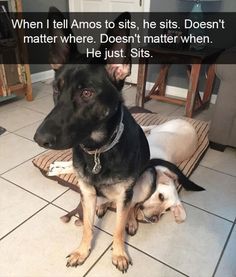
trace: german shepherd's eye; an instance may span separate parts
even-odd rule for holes
[[[160,200],[161,201],[163,202],[165,199],[163,194],[161,193],[160,192],[158,196]]]
[[[81,95],[82,99],[86,101],[87,100],[88,100],[93,96],[94,92],[94,90],[92,89],[88,89],[86,88],[81,91]]]

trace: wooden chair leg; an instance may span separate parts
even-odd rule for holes
[[[186,116],[191,118],[193,114],[195,106],[195,102],[197,93],[199,76],[200,74],[201,64],[193,64],[191,69],[190,82],[187,96],[186,107]]]
[[[168,73],[170,66],[169,64],[166,64],[163,69],[163,73],[161,74],[163,74],[162,81],[159,86],[159,95],[161,96],[165,96],[166,88]]]
[[[148,64],[148,60],[144,58],[140,58],[140,62],[138,72],[137,92],[136,97],[136,106],[143,107],[144,107],[146,87],[146,83]]]
[[[157,95],[164,96],[165,94],[165,86],[168,73],[169,65],[167,64],[162,64],[161,67],[159,74],[157,76],[153,86],[149,94],[149,96],[153,95]]]
[[[203,97],[203,102],[204,104],[210,101],[211,96],[214,82],[215,78],[215,64],[210,64],[208,70],[207,75],[206,84]]]
[[[26,83],[25,92],[26,98],[28,101],[32,101],[33,100],[32,93],[31,76],[30,72],[30,68],[28,60],[28,54],[26,46],[23,42],[23,38],[25,34],[23,29],[20,29],[18,32],[19,39],[20,45],[19,50],[21,53],[21,63],[23,62],[25,70],[26,78]],[[22,6],[22,0],[15,0],[15,4],[17,13],[17,19],[21,20],[22,18],[23,7]]]
[[[28,101],[32,101],[33,99],[32,92],[32,88],[31,77],[29,64],[25,64],[24,66],[25,66],[26,82],[26,98]]]

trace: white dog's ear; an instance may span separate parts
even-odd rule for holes
[[[157,179],[157,183],[160,183],[164,185],[168,185],[170,181],[170,176],[168,175],[164,172],[158,169],[157,170],[157,174],[158,178]]]
[[[181,222],[185,221],[186,217],[186,213],[184,208],[182,204],[183,203],[180,203],[176,205],[171,207],[171,210],[175,218],[176,223],[183,223]]]
[[[175,181],[178,181],[178,176],[174,173],[169,170],[165,170],[164,173],[164,174]]]

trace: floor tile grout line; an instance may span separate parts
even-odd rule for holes
[[[20,185],[17,184],[9,180],[2,176],[0,176],[0,179],[2,179],[21,189],[30,194],[48,203],[49,205],[50,203],[51,202],[47,200],[40,196],[25,188],[20,186]]]
[[[44,113],[38,110],[36,110],[30,107],[27,107],[23,105],[18,104],[17,106],[31,111],[38,113],[45,116],[46,118],[47,113]],[[34,101],[38,101],[36,100],[38,99],[34,100]],[[39,98],[38,100],[40,100]],[[53,106],[52,107],[53,109]]]
[[[50,204],[59,209],[67,213],[70,212],[68,210],[62,207],[61,207],[58,205],[52,202]],[[79,217],[75,215],[75,217],[78,217],[79,219]],[[55,200],[54,199],[54,201],[55,201]]]
[[[26,104],[29,103],[28,101],[24,103],[20,103],[19,101],[23,100],[21,99],[17,100],[15,102],[9,103],[9,109],[10,108],[13,108],[11,107],[10,106],[10,104],[15,104],[17,107],[25,109],[32,111],[33,111],[42,115],[46,116],[47,114],[44,113],[38,110],[34,110],[33,108],[27,106]],[[39,96],[41,97],[35,99],[34,97],[33,100],[35,101],[31,101],[31,103],[35,103],[37,101],[53,95],[54,94],[49,92],[48,95]]]
[[[236,218],[233,224],[227,237],[226,241],[222,250],[220,256],[218,260],[212,276],[213,277],[214,277],[219,267],[221,261],[223,257],[225,251],[228,245],[228,243],[231,237],[233,230],[236,225]]]
[[[31,142],[33,142],[35,141],[28,138],[14,132],[10,131],[9,132],[8,130],[9,134],[13,134],[14,135],[22,138],[27,140]],[[19,128],[18,130],[20,130]],[[23,128],[24,128],[24,127],[23,126]]]
[[[232,223],[235,221],[231,220],[230,220],[214,213],[199,207],[183,200],[180,201],[183,202],[185,204],[200,210],[207,213],[217,217],[221,219],[229,222]]]
[[[34,124],[39,122],[43,120],[43,118],[41,119],[26,125],[13,131],[9,131],[9,132],[14,133],[20,130],[31,126],[31,125],[35,125]]]
[[[23,221],[18,225],[15,227],[2,237],[1,236],[0,241],[7,237],[9,235],[14,231],[33,217],[47,207],[51,205],[52,205],[63,210],[64,209],[52,203],[54,201],[58,198],[60,197],[70,189],[68,189],[64,192],[62,193],[53,200],[51,201],[49,201],[31,192],[10,181],[9,182],[18,187],[42,200],[46,201],[45,206],[44,206],[34,213],[29,217]],[[1,177],[0,177],[1,180],[1,178],[7,181],[9,181],[5,179]]]
[[[48,82],[46,81],[52,79],[52,83],[54,78],[48,78],[50,79],[42,80],[34,83],[42,82],[40,83],[44,84],[48,86],[51,86],[53,84],[51,83],[49,84],[45,82]]]
[[[179,106],[176,108],[177,109],[173,111],[167,116],[175,116],[174,113],[178,111],[177,110],[178,110],[182,107],[185,107],[183,106]],[[184,113],[183,116],[185,116]]]
[[[66,190],[54,199],[51,201],[50,202],[52,205],[54,201],[55,201],[66,193],[71,189],[69,188],[66,189]]]
[[[32,102],[35,101],[40,100],[49,96],[52,96],[53,93],[50,94],[50,92],[47,93],[49,94],[38,96],[39,97],[35,96],[38,98],[34,98],[34,95],[33,97],[33,101],[30,102],[33,103],[35,102]],[[28,103],[27,101],[26,103]]]
[[[113,234],[101,228],[96,225],[94,225],[95,228],[103,232],[112,237],[113,237]]]
[[[222,171],[209,167],[204,165],[200,163],[199,166],[203,167],[216,172],[226,175],[236,178],[236,176]]]
[[[101,259],[105,254],[109,250],[113,243],[111,242],[107,248],[105,250],[98,258],[92,265],[88,270],[83,276],[83,277],[87,276],[87,275],[94,267]]]
[[[38,113],[42,115],[43,114],[44,116],[48,115],[37,110],[35,110],[29,107],[24,106],[24,105],[17,103],[16,102],[16,106],[20,108],[25,109],[32,111],[35,111],[33,112]],[[37,101],[36,99],[35,101]],[[12,108],[11,106],[10,108]]]
[[[49,91],[47,94],[43,95],[40,96],[36,95],[37,98],[33,98],[33,101],[36,101],[42,99],[46,97],[51,96],[51,94],[49,94]],[[31,103],[33,103],[32,100]]]
[[[30,158],[25,160],[22,162],[21,162],[15,166],[1,173],[0,172],[0,176],[1,176],[7,173],[12,170],[17,168],[17,167],[22,165],[27,162],[31,161],[38,156],[43,154],[44,153],[48,151],[49,150],[43,150],[43,151]]]
[[[69,188],[59,195],[54,199],[50,201],[35,193],[17,184],[12,181],[9,180],[2,176],[0,176],[0,179],[2,179],[21,189],[30,194],[48,203],[49,204],[53,204],[52,202],[56,200],[68,191],[70,190]]]
[[[124,242],[128,245],[138,251],[155,260],[156,261],[157,261],[162,264],[181,274],[184,276],[187,276],[188,277],[188,275],[184,273],[170,265],[156,258],[150,254],[142,250],[127,242]]]
[[[33,217],[44,209],[50,205],[50,203],[48,203],[34,213],[29,217],[27,218],[15,227],[2,237],[0,238],[0,242],[1,241],[17,229]]]

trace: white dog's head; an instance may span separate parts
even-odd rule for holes
[[[175,182],[177,182],[177,176],[168,170],[165,171],[157,170],[157,174],[156,189],[154,193],[138,208],[136,216],[137,220],[145,222],[150,222],[155,223],[160,219],[161,215],[165,213],[169,209],[171,210],[174,216],[176,222],[179,223],[183,222],[186,218],[186,213],[177,193]]]

